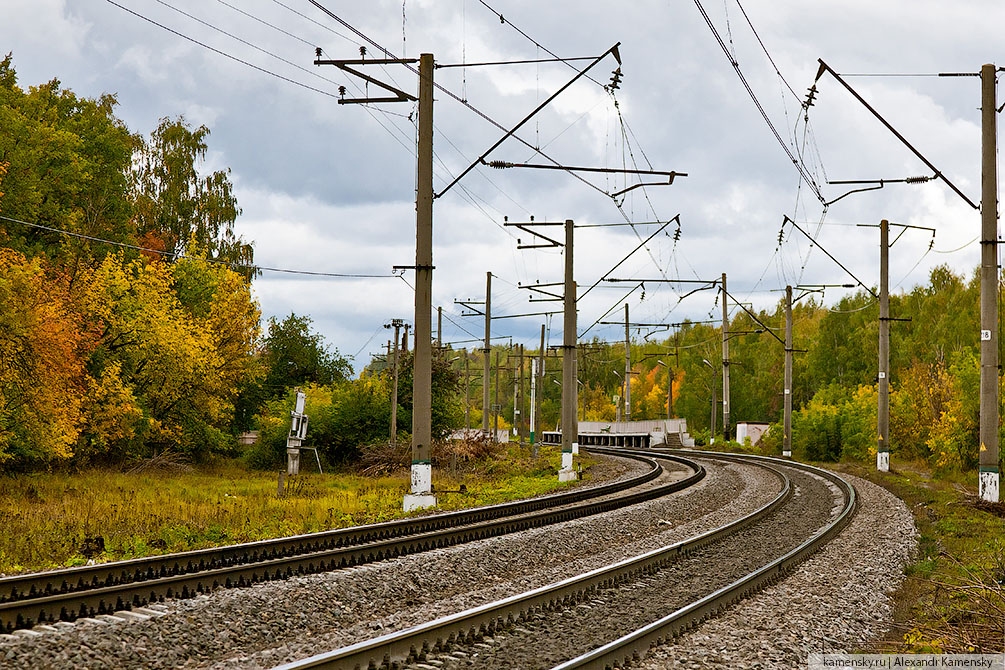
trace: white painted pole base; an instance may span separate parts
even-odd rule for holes
[[[578,442],[573,442],[572,445],[572,454],[577,455],[579,454],[579,446]]]
[[[578,475],[577,471],[573,469],[573,452],[562,452],[562,467],[558,474],[559,481],[563,482],[568,481],[573,481],[578,479]]]
[[[431,479],[431,463],[413,463],[411,467],[411,492],[405,495],[403,501],[403,508],[405,512],[436,506],[436,498],[431,492],[432,488]]]
[[[889,465],[890,461],[889,452],[885,451],[877,451],[877,470],[883,472],[889,472]]]
[[[999,503],[1000,491],[1000,474],[997,472],[987,472],[979,472],[979,496],[982,501]]]

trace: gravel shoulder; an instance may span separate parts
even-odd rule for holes
[[[787,670],[805,666],[809,653],[853,652],[885,633],[892,619],[892,594],[903,580],[903,568],[917,547],[917,534],[911,513],[899,498],[871,482],[845,474],[859,495],[859,509],[851,524],[822,550],[802,564],[792,575],[676,640],[675,644],[658,647],[636,666],[644,670],[701,669]]]

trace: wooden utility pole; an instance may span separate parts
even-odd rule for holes
[[[486,290],[484,306],[484,315],[485,319],[484,326],[483,365],[483,404],[482,430],[487,440],[490,436],[489,428],[490,404],[490,355],[491,347],[490,343],[491,335],[491,272],[486,272]],[[495,442],[494,435],[490,441]]]
[[[726,274],[722,273],[721,281],[722,285],[722,370],[723,384],[722,399],[723,407],[722,411],[723,417],[723,441],[729,441],[730,419],[729,363],[728,332],[728,295],[726,285]]]
[[[565,220],[565,245],[563,349],[562,418],[562,459],[559,481],[567,481],[576,479],[576,473],[573,467],[573,455],[578,449],[578,422],[577,418],[578,392],[576,363],[577,341],[576,285],[573,274],[573,220]]]
[[[625,388],[624,392],[625,404],[624,421],[631,421],[631,366],[629,316],[629,306],[626,301],[624,308],[625,318],[625,371],[624,384]]]
[[[785,308],[785,316],[786,320],[785,331],[784,360],[784,379],[783,402],[784,406],[783,427],[783,450],[782,455],[787,458],[792,456],[792,427],[791,423],[792,403],[792,376],[793,354],[792,311],[792,288],[790,284],[786,287]]]
[[[879,355],[878,368],[878,407],[877,471],[889,471],[890,460],[889,447],[889,328],[890,324],[889,301],[889,221],[883,218],[880,223],[880,297],[879,338],[878,351]]]
[[[1000,291],[997,264],[998,217],[997,206],[996,123],[996,67],[986,63],[981,69],[982,94],[981,99],[982,123],[982,187],[981,210],[982,215],[981,312],[981,380],[980,403],[979,496],[984,501],[998,502],[1000,494],[999,442],[998,301]]]

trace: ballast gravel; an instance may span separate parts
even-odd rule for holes
[[[64,631],[0,643],[0,666],[15,668],[262,668],[298,659],[521,592],[682,539],[735,519],[769,501],[779,490],[776,478],[756,468],[707,462],[708,477],[689,489],[655,501],[565,523],[342,570],[216,592],[188,600],[166,601],[160,605],[165,614],[142,621],[76,624]]]
[[[851,524],[828,545],[797,568],[793,574],[668,645],[655,648],[637,667],[643,670],[694,669],[786,670],[805,666],[810,653],[849,653],[864,647],[887,630],[892,614],[891,594],[903,582],[903,568],[917,548],[917,531],[910,512],[904,502],[878,485],[850,475],[842,475],[855,486],[859,499],[859,509]]]
[[[15,668],[266,668],[416,624],[530,589],[689,537],[742,516],[770,500],[779,490],[775,478],[749,466],[706,463],[710,475],[699,485],[661,500],[562,524],[339,571],[211,593],[191,600],[169,601],[149,608],[143,618],[113,623],[98,619],[0,643],[0,666]],[[818,614],[820,589],[791,586],[799,617],[817,618],[839,644],[878,632],[886,611],[844,609],[844,615]],[[873,571],[900,574],[898,557],[909,553],[914,529],[907,514],[911,533],[888,527],[891,517],[873,517],[860,551],[871,552],[879,539],[903,540],[900,553],[887,552],[872,561]],[[859,603],[871,604],[869,592],[878,588],[881,599],[887,583],[860,579],[847,568],[859,564],[844,555],[823,569],[834,583],[856,591]],[[654,655],[652,667],[702,667],[727,649],[724,641],[709,640],[710,653],[695,655],[690,665],[671,666]],[[780,616],[776,611],[759,618],[746,614],[746,620],[769,627],[757,634],[772,645]],[[874,508],[876,495],[863,496],[857,524]],[[865,616],[867,630],[844,619]],[[772,665],[744,665],[740,667],[792,667],[790,662]],[[881,499],[880,510],[888,512],[896,505]],[[718,622],[712,621],[694,634],[700,635]],[[679,649],[671,653],[671,659],[685,659]],[[803,621],[794,626],[816,631]],[[829,548],[810,561],[827,557]],[[770,589],[786,587],[791,579]],[[780,658],[793,658],[787,651]]]

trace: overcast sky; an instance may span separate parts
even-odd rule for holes
[[[791,225],[778,245],[784,214],[794,219],[866,285],[878,283],[878,230],[854,225],[890,221],[936,229],[933,248],[929,232],[909,229],[891,250],[891,283],[907,291],[940,263],[970,274],[979,262],[980,215],[943,183],[898,184],[841,199],[825,211],[765,122],[695,2],[686,0],[629,2],[492,0],[321,1],[329,10],[396,57],[433,53],[438,65],[550,58],[547,49],[565,58],[598,56],[619,41],[623,80],[613,95],[603,89],[617,63],[609,56],[554,101],[518,132],[519,137],[566,166],[675,170],[689,175],[615,199],[607,195],[627,186],[623,175],[582,175],[588,184],[562,171],[476,168],[434,203],[434,305],[444,306],[444,340],[456,342],[481,335],[481,320],[464,316],[455,299],[484,299],[485,272],[492,271],[495,315],[558,310],[559,303],[531,303],[517,284],[561,280],[562,258],[559,250],[517,250],[517,232],[502,221],[575,221],[577,225],[635,222],[630,226],[577,228],[575,247],[576,279],[582,293],[656,228],[680,213],[679,241],[673,223],[610,276],[621,278],[714,278],[726,271],[731,295],[769,309],[785,284],[854,282]],[[415,111],[413,104],[337,105],[339,85],[353,98],[367,94],[362,82],[332,67],[313,67],[315,45],[332,59],[383,55],[306,0],[115,0],[3,0],[0,51],[11,51],[22,87],[57,78],[80,96],[118,95],[118,114],[134,132],[148,134],[164,116],[210,127],[208,170],[230,167],[242,212],[236,230],[255,245],[255,260],[264,266],[333,273],[390,275],[392,265],[414,265]],[[924,74],[978,71],[982,63],[1005,63],[1005,4],[998,0],[852,0],[809,2],[798,0],[703,0],[705,12],[789,151],[799,158],[827,201],[852,188],[826,184],[829,179],[900,179],[932,173],[829,75],[822,76],[807,125],[801,104],[822,60],[842,74]],[[980,84],[978,78],[848,76],[847,81],[972,200],[980,200]],[[389,339],[383,324],[396,317],[413,320],[413,278],[316,278],[267,272],[253,284],[265,317],[305,313],[358,371]],[[576,74],[567,62],[437,69],[436,82],[505,128],[511,127]],[[434,189],[441,190],[500,137],[502,131],[443,91],[436,92]],[[718,314],[712,290],[680,300],[681,287],[651,283],[627,297],[633,322],[672,322]],[[613,307],[610,320],[622,317],[627,284],[602,283],[579,302],[579,333]],[[495,321],[493,333],[534,346],[543,317]],[[488,159],[547,164],[548,159],[511,138]],[[415,94],[416,77],[401,66],[368,66],[365,72]],[[597,325],[585,337],[623,338],[623,327]],[[549,340],[561,340],[561,318],[555,317]],[[824,300],[833,305],[843,292],[829,289]]]

